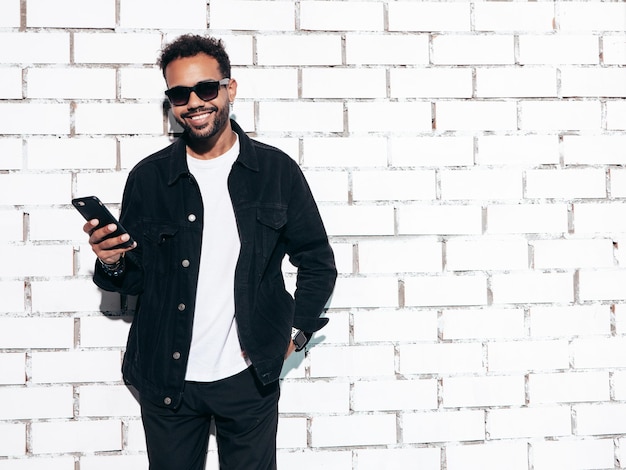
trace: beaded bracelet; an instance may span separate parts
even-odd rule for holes
[[[108,264],[98,258],[102,267],[106,274],[113,277],[117,277],[121,275],[124,271],[125,267],[125,263],[124,256],[121,256],[116,262],[112,264]]]

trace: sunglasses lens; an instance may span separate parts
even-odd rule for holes
[[[209,101],[214,99],[217,97],[219,88],[219,82],[211,81],[209,82],[201,82],[195,85],[195,90],[196,94],[204,101]]]
[[[187,87],[180,86],[167,90],[166,93],[171,103],[175,106],[179,106],[184,105],[188,102],[191,91],[191,89]]]

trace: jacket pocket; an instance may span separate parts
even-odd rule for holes
[[[167,225],[151,225],[145,228],[144,237],[144,251],[143,255],[144,267],[147,272],[169,273],[173,262],[175,258],[175,253],[176,237],[178,233],[178,227]]]
[[[263,258],[267,259],[273,252],[283,229],[287,222],[287,212],[286,208],[278,207],[262,207],[257,209],[257,233],[258,249]]]

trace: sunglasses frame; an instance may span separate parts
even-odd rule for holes
[[[227,86],[230,82],[230,78],[224,78],[218,81],[212,80],[206,80],[196,83],[193,87],[177,86],[169,89],[164,92],[173,106],[182,106],[187,105],[192,91],[201,99],[204,101],[210,101],[214,99],[218,96],[220,87],[223,86]],[[217,84],[217,87],[215,89],[215,95],[207,99],[203,98],[199,92],[198,94],[198,87],[208,83],[213,84]],[[174,102],[170,95],[174,90],[186,90],[186,99],[182,102]]]

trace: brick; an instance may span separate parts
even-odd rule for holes
[[[607,129],[612,130],[622,130],[626,129],[626,103],[619,101],[607,101],[606,106],[606,119],[607,123],[606,125]]]
[[[154,64],[161,46],[161,37],[159,33],[124,33],[76,32],[74,36],[74,59],[76,63],[93,64]]]
[[[398,240],[372,241],[366,240],[358,243],[359,257],[359,273],[423,272],[442,272],[442,248],[441,243],[435,240],[423,240],[419,239],[409,240],[402,239]]]
[[[0,470],[74,470],[75,466],[74,457],[70,456],[66,457],[58,456],[58,455],[51,458],[25,458],[4,460],[0,461]]]
[[[412,379],[408,380],[393,380],[359,381],[354,384],[353,397],[353,411],[379,411],[408,410],[436,409],[438,405],[437,396],[437,381],[433,379]]]
[[[124,446],[125,450],[133,452],[146,452],[145,435],[141,419],[131,419],[127,421],[127,430],[125,433],[125,437],[126,441]]]
[[[9,245],[7,246],[0,246],[0,258],[5,260],[4,266],[0,266],[0,276],[5,277],[53,276],[68,276],[73,274],[73,251],[71,246],[53,245],[25,245],[19,246]],[[43,264],[42,260],[47,260]]]
[[[352,192],[354,201],[397,200],[410,201],[415,200],[436,199],[436,176],[434,170],[419,170],[415,171],[409,170],[398,171],[380,170],[366,170],[352,172]]]
[[[358,343],[375,342],[396,342],[435,341],[437,337],[437,311],[416,311],[405,309],[399,310],[379,309],[355,312],[353,316],[354,341]],[[402,329],[396,326],[402,324]]]
[[[292,1],[281,2],[263,1],[233,1],[220,0],[211,2],[209,6],[209,28],[216,30],[249,30],[290,31],[295,29],[294,6]],[[238,15],[233,15],[232,11],[237,11]]]
[[[525,383],[523,375],[511,376],[469,377],[452,377],[443,379],[443,406],[447,408],[472,407],[489,407],[523,405],[525,401]]]
[[[115,17],[115,2],[112,0],[99,0],[93,1],[87,4],[78,0],[61,0],[53,4],[44,0],[30,0],[28,4],[26,19],[26,27],[61,28],[114,28],[116,24]]]
[[[434,37],[432,41],[432,63],[440,65],[501,65],[514,63],[514,40],[512,35],[496,35],[498,36],[449,34]]]
[[[65,64],[69,63],[70,57],[70,34],[66,32],[41,32],[0,32],[0,44],[11,44],[11,47],[4,47],[0,48],[0,63],[5,64]],[[43,121],[37,119],[37,127],[42,126]]]
[[[22,140],[18,138],[10,138],[0,138],[0,151],[4,156],[2,161],[0,164],[0,170],[18,170],[22,168],[23,164],[22,147],[23,147]]]
[[[526,33],[519,36],[519,63],[524,65],[541,64],[545,65],[566,64],[598,64],[599,60],[599,43],[598,38],[592,35],[584,34],[527,35]]]
[[[69,317],[52,318],[22,317],[16,317],[14,318],[6,317],[0,319],[0,348],[15,349],[58,348],[72,348],[74,341],[74,320]]]
[[[262,132],[339,132],[343,131],[343,110],[340,103],[332,102],[261,102],[259,106],[259,115],[258,130]]]
[[[394,235],[394,220],[393,207],[389,206],[365,206],[343,205],[341,206],[321,206],[320,210],[327,232],[332,235]]]
[[[612,198],[621,198],[626,197],[626,172],[622,169],[613,169],[613,168],[609,170],[610,182],[610,194]]]
[[[387,144],[385,138],[351,136],[350,138],[332,137],[303,137],[303,167],[357,167],[361,168],[370,167],[383,167],[387,165]]]
[[[390,70],[391,98],[472,98],[472,71],[468,68],[438,68],[395,68]]]
[[[349,198],[348,173],[342,172],[320,171],[306,171],[305,176],[315,199],[318,203],[324,201],[335,201],[348,203]]]
[[[613,244],[612,240],[608,239],[603,240],[599,239],[591,240],[537,240],[532,243],[533,249],[533,264],[536,269],[563,268],[578,268],[611,267],[614,265]]]
[[[354,273],[354,268],[353,249],[352,244],[344,243],[336,243],[331,240],[331,246],[333,250],[335,257],[335,263],[337,268],[340,273],[345,274]]]
[[[568,441],[563,440],[557,441],[532,442],[533,468],[536,470],[552,470],[556,468],[610,468],[614,466],[614,444],[612,439],[601,439],[597,440],[587,439],[581,439]]]
[[[350,132],[388,132],[392,133],[411,132],[423,132],[430,131],[432,127],[432,119],[430,102],[407,102],[348,102],[348,127]],[[376,119],[371,118],[376,115]]]
[[[261,35],[257,37],[257,51],[258,65],[275,65],[308,66],[323,65],[330,66],[342,64],[342,44],[340,35],[331,35],[297,35],[289,36],[288,41],[284,35]],[[228,5],[230,15],[232,18],[232,1]],[[267,16],[268,12],[264,12],[262,16]],[[284,1],[279,3],[286,4]]]
[[[619,401],[623,401],[626,396],[626,373],[623,371],[613,371],[610,375],[610,381],[611,387],[615,400]]]
[[[204,30],[207,26],[207,3],[203,0],[183,0],[176,6],[179,8],[172,8],[170,3],[165,0],[121,0],[120,13],[120,24],[121,28],[136,29],[143,28],[154,29]]]
[[[560,69],[561,71],[561,93],[563,97],[626,97],[626,70],[619,68],[606,68],[564,67]]]
[[[312,378],[329,377],[346,377],[350,376],[359,377],[394,376],[394,351],[393,346],[381,345],[379,346],[324,347],[312,349],[309,354],[311,375]]]
[[[0,423],[0,455],[7,456],[18,456],[25,455],[26,451],[26,423]]]
[[[520,273],[498,274],[492,275],[493,304],[514,303],[533,303],[572,302],[574,298],[574,284],[572,274],[567,273],[518,272]]]
[[[454,238],[446,241],[446,269],[450,271],[495,270],[509,270],[526,269],[528,265],[528,242],[524,239],[515,238],[505,239],[488,238],[479,240]]]
[[[396,418],[394,414],[386,414],[364,415],[355,414],[348,416],[321,416],[313,418],[311,427],[312,443],[313,447],[330,447],[376,445],[390,445],[396,443]]]
[[[342,2],[302,1],[300,5],[300,29],[316,31],[381,31],[384,26],[384,11],[382,3],[377,3],[360,1]]]
[[[119,73],[120,79],[120,97],[123,99],[139,99],[158,100],[165,101],[164,91],[167,87],[160,69],[156,68],[145,68],[125,67],[120,69]]]
[[[2,67],[0,70],[0,80],[4,85],[0,91],[0,99],[22,99],[23,95],[22,90],[22,69],[18,67]]]
[[[520,441],[505,441],[497,442],[493,442],[478,443],[463,445],[452,445],[446,446],[446,458],[448,470],[499,470],[503,468],[510,470],[527,470],[528,466],[528,446],[526,442]]]
[[[572,340],[572,350],[573,364],[576,369],[584,369],[621,368],[626,366],[626,357],[623,355],[626,350],[626,338],[622,337],[613,337],[609,338],[593,338],[595,339],[580,338]]]
[[[491,200],[496,199],[503,200],[512,199],[516,200],[522,197],[523,181],[522,173],[516,169],[493,169],[449,170],[440,171],[441,191],[441,197],[445,200]]]
[[[623,35],[604,35],[602,38],[602,62],[607,65],[622,65],[626,63],[626,42],[624,39]]]
[[[559,140],[557,136],[553,135],[542,135],[498,136],[493,135],[489,136],[479,136],[477,140],[477,162],[481,165],[508,165],[535,166],[545,164],[550,164],[554,165],[559,164],[560,155],[559,152]]]
[[[539,374],[530,374],[528,387],[529,393],[529,401],[530,405],[545,403],[591,402],[596,401],[607,401],[610,399],[609,388],[609,376],[608,372],[585,372],[581,373],[561,373]]]
[[[482,234],[482,214],[480,206],[474,205],[423,205],[412,204],[400,206],[398,210],[398,234],[458,234]]]
[[[24,237],[24,229],[23,225],[24,221],[24,214],[20,211],[9,209],[0,211],[0,240],[4,242],[12,242],[23,241]]]
[[[17,103],[0,103],[0,124],[4,134],[69,134],[70,130],[70,108],[68,104],[52,103],[24,102]],[[37,116],[37,119],[33,119],[32,116]]]
[[[403,415],[402,431],[404,443],[427,443],[457,441],[482,441],[485,437],[485,419],[484,412],[479,410],[460,410],[458,411],[443,411],[408,413]]]
[[[622,150],[626,144],[626,136],[620,135],[565,135],[563,138],[563,160],[566,165],[621,165],[626,163],[626,153]]]
[[[124,186],[127,179],[127,172],[119,172],[115,172],[97,173],[89,173],[83,172],[78,175],[76,181],[76,195],[80,196],[84,196],[92,194],[97,194],[99,198],[104,204],[113,205],[117,205],[121,202]],[[112,206],[110,210],[116,217],[119,212],[116,206]]]
[[[302,448],[307,447],[307,436],[308,432],[307,427],[307,422],[306,418],[291,418],[279,417],[277,437],[277,448]]]
[[[293,452],[294,451],[282,452],[278,451],[277,462],[280,468],[298,468],[304,470],[314,470],[324,468],[349,468],[352,464],[352,452],[347,450],[340,450],[324,451],[315,449],[315,451]]]
[[[83,242],[86,246],[88,237],[82,230],[85,221],[73,207],[65,209],[36,209],[29,212],[29,240],[34,241],[41,241],[60,240],[65,242],[74,241],[78,241]]]
[[[617,31],[622,32],[626,27],[626,6],[618,3],[612,4],[575,2],[577,3],[565,3],[559,6],[559,26],[560,30],[577,32],[586,31]]]
[[[530,31],[537,32],[551,32],[554,28],[553,24],[554,18],[554,5],[550,3],[497,3],[487,2],[474,4],[474,27],[476,31],[485,31],[508,32],[513,31],[526,32]]]
[[[526,68],[516,67],[514,68],[478,68],[476,72],[476,96],[482,98],[528,97],[536,98],[543,97],[557,97],[557,72],[555,68],[551,67],[536,67]]]
[[[81,103],[76,106],[75,117],[76,133],[81,134],[142,134],[161,133],[163,129],[163,116],[160,104],[116,103]]]
[[[525,197],[535,199],[570,199],[593,198],[605,198],[607,190],[606,185],[606,174],[604,169],[597,169],[585,168],[587,169],[550,170],[526,170],[526,182]]]
[[[410,306],[452,306],[475,305],[485,305],[487,301],[487,291],[486,278],[481,274],[476,275],[447,275],[428,277],[409,277],[405,279],[405,305]]]
[[[237,99],[258,99],[262,97],[264,99],[294,99],[298,98],[298,72],[296,68],[287,68],[283,69],[269,68],[241,67],[239,68],[233,68],[231,74],[237,81]],[[304,69],[303,72],[307,72],[310,69]],[[323,84],[327,88],[328,84]]]
[[[526,340],[524,341],[497,341],[489,343],[487,347],[488,368],[490,372],[533,371],[542,370],[569,369],[568,343],[563,340]]]
[[[470,27],[470,4],[458,3],[419,2],[399,1],[388,4],[389,18],[389,27],[390,31],[417,31],[422,32],[445,31],[469,31]]]
[[[125,347],[126,341],[132,318],[127,316],[123,317],[114,316],[104,316],[80,317],[80,346],[84,348],[91,347]]]
[[[531,306],[529,313],[530,327],[530,333],[532,337],[572,337],[590,335],[610,335],[611,323],[611,314],[609,306],[592,305],[590,306],[567,306],[563,307],[555,306]]]
[[[109,417],[140,416],[140,410],[138,401],[126,385],[87,385],[79,387],[79,416],[84,417]]]
[[[2,299],[2,307],[0,307],[0,311],[5,312],[22,312],[24,309],[24,281],[15,281],[3,280],[0,284],[0,296]]]
[[[67,139],[32,137],[27,140],[27,160],[29,169],[38,170],[83,169],[91,169],[116,168],[116,143],[114,138],[71,138]]]
[[[229,34],[225,32],[224,33],[219,35],[219,36],[223,41],[230,58],[232,66],[253,65],[255,62],[255,49],[253,45],[255,38],[253,35],[249,35]],[[169,38],[167,42],[170,42]],[[173,41],[174,37],[171,38]]]
[[[348,413],[350,410],[350,384],[347,382],[337,382],[315,381],[310,382],[290,381],[283,381],[281,385],[281,399],[279,403],[279,413]],[[325,397],[321,401],[319,397]]]
[[[528,438],[550,436],[568,436],[572,434],[570,408],[557,406],[553,407],[524,408],[512,409],[494,409],[487,412],[487,424],[488,434],[491,439],[522,438]]]
[[[356,453],[359,470],[375,470],[395,468],[410,468],[413,466],[422,470],[440,470],[441,452],[439,448],[425,448],[403,448],[381,449],[356,449]]]
[[[9,173],[5,174],[0,174],[0,200],[6,205],[66,204],[70,201],[71,177],[70,173],[64,174],[20,173]],[[33,191],[32,188],[37,188],[37,191]]]
[[[525,336],[524,313],[523,309],[498,309],[493,307],[488,309],[445,309],[441,315],[440,322],[443,340],[457,340],[486,338],[513,339]]]
[[[623,292],[623,284],[626,280],[626,272],[615,269],[589,270],[585,269],[580,271],[578,283],[579,291],[579,298],[581,301],[600,300],[622,300],[626,299],[626,293]]]
[[[166,136],[152,137],[146,137],[135,136],[131,137],[119,137],[120,159],[120,169],[127,170],[131,168],[142,159],[171,144],[171,140]]]
[[[79,452],[94,452],[122,450],[122,429],[121,422],[117,420],[102,420],[100,421],[38,422],[31,425],[32,452],[36,454]]]
[[[626,426],[626,405],[622,404],[613,403],[609,404],[579,404],[573,407],[576,415],[576,435],[604,435],[621,434],[625,432]]]
[[[0,355],[0,370],[2,370],[2,374],[0,376],[0,385],[21,385],[26,383],[26,357],[25,353],[16,353],[2,352]]]
[[[82,470],[107,470],[113,468],[120,470],[132,470],[148,468],[148,460],[147,455],[113,455],[109,456],[82,456],[80,460],[80,465]]]
[[[506,101],[440,101],[435,104],[436,110],[436,129],[440,131],[482,131],[486,130],[495,131],[517,130],[517,113],[515,103]]]
[[[474,148],[473,138],[466,136],[430,136],[426,137],[390,137],[391,157],[391,162],[393,166],[425,167],[434,166],[440,167],[474,165]]]
[[[302,98],[327,98],[336,99],[367,98],[385,98],[387,93],[386,72],[383,68],[360,69],[342,68],[307,68],[302,71]]]
[[[50,352],[34,352],[32,358],[32,383],[92,382],[121,381],[121,352],[114,351],[88,351]]]
[[[537,233],[555,233],[559,234],[568,232],[568,219],[567,206],[563,204],[519,204],[515,205],[507,204],[494,204],[487,207],[487,233],[494,234]]]
[[[0,418],[6,420],[29,419],[66,418],[71,418],[73,415],[73,388],[70,386],[59,386],[57,387],[26,387],[12,388],[4,387],[0,388],[0,399],[5,403],[10,403],[11,407],[6,407],[0,411]]]
[[[366,35],[348,33],[346,37],[346,63],[359,65],[376,64],[410,65],[429,64],[429,46],[428,35],[408,35],[370,34]]]
[[[0,6],[0,27],[7,28],[16,28],[20,26],[20,6],[21,0],[5,0]]]
[[[484,372],[482,345],[477,343],[439,343],[435,344],[412,344],[399,346],[400,358],[400,374],[428,374],[449,375],[465,373],[475,373]]]

